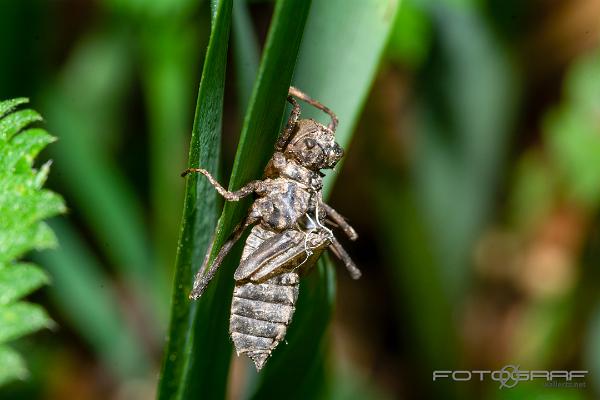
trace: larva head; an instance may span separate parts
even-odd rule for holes
[[[330,129],[319,123],[311,119],[306,119],[297,121],[296,130],[292,138],[287,145],[284,152],[286,156],[294,159],[299,162],[302,166],[315,171],[322,169],[332,169],[343,156],[344,152],[340,145],[335,140],[335,135]]]

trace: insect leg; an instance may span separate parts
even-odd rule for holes
[[[293,132],[296,123],[299,117],[301,111],[300,106],[296,100],[292,97],[288,95],[287,100],[293,107],[285,128],[280,136],[277,141],[275,147],[276,151],[283,151],[285,148]]]
[[[353,279],[359,279],[361,275],[361,271],[357,267],[353,261],[345,250],[339,242],[334,238],[332,238],[332,242],[329,248],[334,254],[335,256],[343,262],[350,275]]]
[[[228,201],[238,201],[242,198],[247,196],[255,191],[260,185],[261,181],[252,181],[245,186],[234,192],[229,191],[219,184],[218,182],[207,170],[199,168],[189,168],[181,173],[182,178],[191,173],[199,173],[205,176],[217,191],[221,195]]]
[[[206,268],[210,257],[210,253],[214,244],[214,240],[211,246],[209,252],[205,258],[203,265],[196,275],[191,293],[190,293],[189,298],[193,300],[198,299],[203,293],[210,282],[213,278],[224,259],[234,245],[239,239],[246,228],[257,222],[255,219],[248,219],[243,223],[238,224],[228,239],[219,250],[217,255],[208,269]]]
[[[356,232],[347,222],[343,216],[330,206],[322,202],[321,205],[326,212],[328,216],[330,216],[333,220],[344,232],[351,240],[355,241],[358,237]]]
[[[313,99],[298,89],[290,85],[289,91],[289,95],[292,95],[304,101],[318,109],[326,113],[331,117],[331,121],[327,127],[334,133],[338,124],[338,120],[336,115],[330,109],[319,102]]]

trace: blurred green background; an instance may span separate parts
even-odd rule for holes
[[[354,282],[339,269],[334,313],[327,332],[327,398],[591,399],[600,397],[600,231],[597,225],[600,185],[600,0],[403,0],[394,18],[380,64],[365,80],[372,83],[359,113],[350,117],[356,125],[329,202],[351,221],[361,236],[356,243],[344,243],[363,272],[363,279]],[[48,186],[64,196],[70,212],[51,223],[59,239],[60,249],[32,255],[51,274],[53,284],[30,297],[32,301],[44,304],[59,327],[15,342],[30,367],[30,379],[0,388],[1,399],[147,399],[155,396],[167,325],[185,182],[178,175],[186,166],[197,92],[211,27],[210,1],[195,0],[3,0],[0,4],[0,100],[24,95],[45,118],[47,129],[60,140],[41,155],[54,160]],[[225,89],[221,174],[223,183],[230,174],[257,61],[256,51],[264,44],[274,6],[270,1],[235,1]],[[524,370],[563,369],[590,370],[583,389],[545,388],[542,381],[522,382],[515,388],[499,390],[497,381],[432,382],[432,370],[499,369],[510,363]],[[245,359],[233,356],[227,395],[234,399],[250,397],[256,377]],[[334,59],[354,50],[341,34]],[[358,0],[351,0],[338,13],[350,13]],[[367,29],[359,34],[367,38],[378,33]]]

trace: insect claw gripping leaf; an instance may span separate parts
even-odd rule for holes
[[[275,146],[275,152],[266,167],[263,180],[251,182],[235,192],[226,191],[206,170],[200,168],[188,169],[181,174],[198,173],[204,175],[220,194],[228,201],[236,201],[253,193],[256,197],[245,221],[239,225],[221,248],[208,269],[208,254],[200,271],[196,277],[190,299],[199,298],[226,256],[245,229],[255,224],[246,240],[239,265],[234,275],[235,282],[230,319],[230,333],[238,354],[245,354],[254,361],[257,370],[261,370],[278,344],[283,340],[294,313],[299,290],[300,274],[310,271],[324,250],[329,249],[342,261],[354,279],[360,278],[360,272],[329,228],[325,227],[325,221],[328,216],[352,241],[357,238],[356,232],[337,211],[324,203],[322,193],[324,169],[333,169],[343,155],[343,149],[334,141],[338,120],[331,110],[294,87],[290,87],[288,101],[294,106],[289,119]],[[300,119],[301,109],[294,97],[304,101],[328,114],[331,120],[327,127],[312,119]]]

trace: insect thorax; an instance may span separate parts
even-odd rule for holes
[[[287,159],[282,152],[275,152],[265,169],[265,178],[284,178],[292,180],[300,184],[305,186],[307,190],[314,191],[321,191],[323,183],[322,176],[319,172],[307,168],[301,165],[296,161],[292,159]]]
[[[260,220],[263,225],[275,231],[282,231],[288,229],[297,229],[307,224],[306,213],[313,214],[316,205],[321,199],[322,178],[319,173],[299,165],[296,161],[287,159],[282,153],[276,152],[265,169],[266,179],[262,181],[260,190],[256,192],[258,196],[251,208],[251,216]]]

